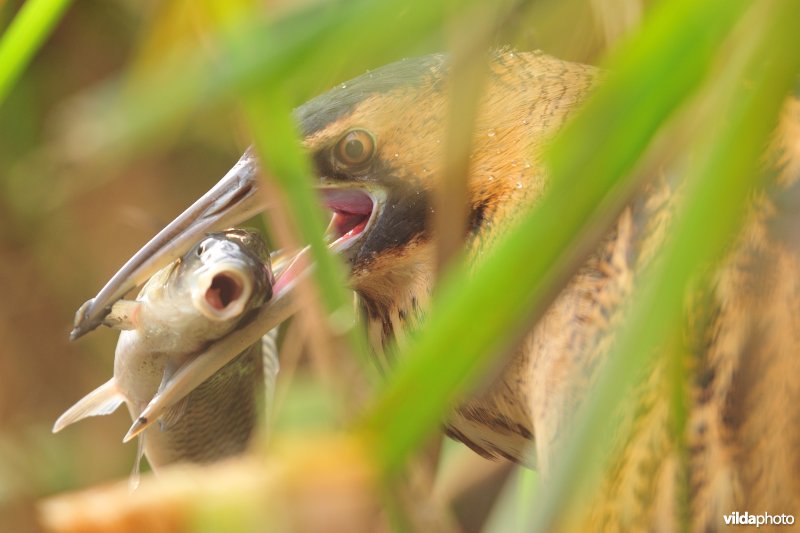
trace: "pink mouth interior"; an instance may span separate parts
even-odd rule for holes
[[[222,311],[241,296],[243,289],[242,284],[233,276],[224,272],[215,275],[210,286],[206,291],[205,298],[208,304],[213,308],[219,311]]]
[[[373,203],[371,198],[365,193],[359,190],[350,190],[328,189],[322,191],[324,201],[326,206],[333,211],[333,215],[330,226],[334,239],[334,244],[359,235],[365,228],[373,210]]]
[[[324,205],[334,213],[328,229],[333,240],[329,246],[333,247],[358,236],[363,232],[372,214],[373,204],[371,197],[362,191],[355,189],[321,189]],[[276,294],[309,266],[309,260],[304,252],[297,256],[293,262],[282,274],[273,288]]]

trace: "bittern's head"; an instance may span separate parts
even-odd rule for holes
[[[312,157],[324,203],[334,213],[329,229],[333,250],[341,254],[351,266],[351,282],[358,291],[370,286],[385,287],[387,277],[403,279],[402,272],[415,271],[411,263],[430,262],[429,244],[433,189],[445,170],[446,128],[450,119],[449,97],[454,89],[450,84],[450,68],[444,55],[434,55],[396,62],[351,80],[297,108],[295,115],[307,148]],[[545,182],[534,161],[549,128],[557,127],[563,119],[560,109],[572,107],[576,100],[561,102],[564,72],[556,68],[566,64],[538,54],[498,53],[491,58],[486,89],[478,110],[469,165],[468,198],[471,230],[475,232],[514,199],[537,198]]]
[[[447,60],[442,54],[396,62],[351,80],[299,107],[295,113],[305,145],[313,160],[323,201],[333,213],[330,229],[333,250],[343,255],[350,266],[355,289],[425,256],[429,239],[427,229],[431,208],[431,190],[443,169],[449,88]],[[547,134],[558,127],[593,83],[595,73],[588,67],[567,63],[536,53],[503,53],[492,56],[484,94],[479,106],[471,150],[468,200],[473,232],[501,211],[514,211],[519,204],[508,199],[538,198],[544,184],[543,173],[537,170],[536,157]],[[113,303],[133,287],[144,282],[151,274],[181,255],[206,234],[238,224],[264,208],[257,179],[258,163],[249,150],[220,182],[135,254],[95,297],[78,310],[73,339],[99,325]],[[278,280],[276,290],[286,285]]]
[[[351,268],[353,284],[357,287],[388,270],[402,268],[428,240],[427,223],[431,209],[432,180],[441,166],[443,127],[446,110],[443,82],[447,69],[443,56],[439,55],[394,63],[350,81],[299,107],[295,112],[307,148],[313,161],[323,202],[334,213],[328,230],[332,249],[343,256]]]

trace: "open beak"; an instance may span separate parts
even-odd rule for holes
[[[70,339],[74,340],[91,331],[101,324],[115,302],[124,296],[128,291],[144,282],[156,272],[187,252],[195,243],[208,233],[228,228],[246,220],[264,209],[262,195],[258,194],[259,182],[257,178],[258,160],[249,149],[231,170],[210,190],[154,237],[124,264],[93,299],[88,300],[78,310]]]

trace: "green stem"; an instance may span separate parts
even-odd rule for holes
[[[33,56],[51,32],[53,28],[61,19],[66,9],[71,4],[70,0],[27,0],[5,33],[0,40],[0,106],[2,104]]]

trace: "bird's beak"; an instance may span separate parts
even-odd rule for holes
[[[131,289],[144,282],[159,270],[183,255],[207,233],[224,229],[242,222],[264,209],[267,203],[259,193],[258,160],[249,150],[230,171],[210,190],[154,237],[119,270],[94,298],[89,300],[78,311],[70,338],[75,339],[101,325],[115,302]],[[267,332],[295,313],[294,289],[312,268],[309,249],[305,248],[296,254],[285,254],[273,263],[275,282],[272,299],[261,306],[248,321],[195,356],[175,373],[140,414],[125,438],[126,442],[142,432],[174,404],[193,390],[245,349],[258,341]],[[372,224],[386,200],[381,191],[366,191],[351,188],[346,190],[331,184],[319,184],[324,203],[334,212],[328,232],[331,250],[338,252],[345,250]]]
[[[95,297],[83,304],[77,313],[71,339],[76,339],[101,325],[115,303],[131,289],[143,283],[159,270],[183,255],[207,233],[222,230],[242,222],[265,209],[268,204],[259,192],[258,159],[249,149],[231,170],[211,189],[154,237],[122,266]],[[284,321],[295,312],[294,288],[312,270],[308,247],[295,254],[281,254],[273,258],[273,271],[276,279],[272,299],[261,306],[253,317],[225,337],[213,343],[178,370],[140,414],[124,439],[125,443],[140,433],[174,404],[193,390],[245,349],[256,342],[268,331]]]
[[[259,182],[257,178],[258,160],[249,149],[231,170],[210,190],[155,236],[123,265],[93,299],[88,300],[78,310],[70,337],[74,340],[91,331],[101,324],[115,302],[131,289],[143,283],[157,271],[184,254],[207,233],[224,229],[242,222],[263,210],[265,206],[262,195],[258,193]]]

